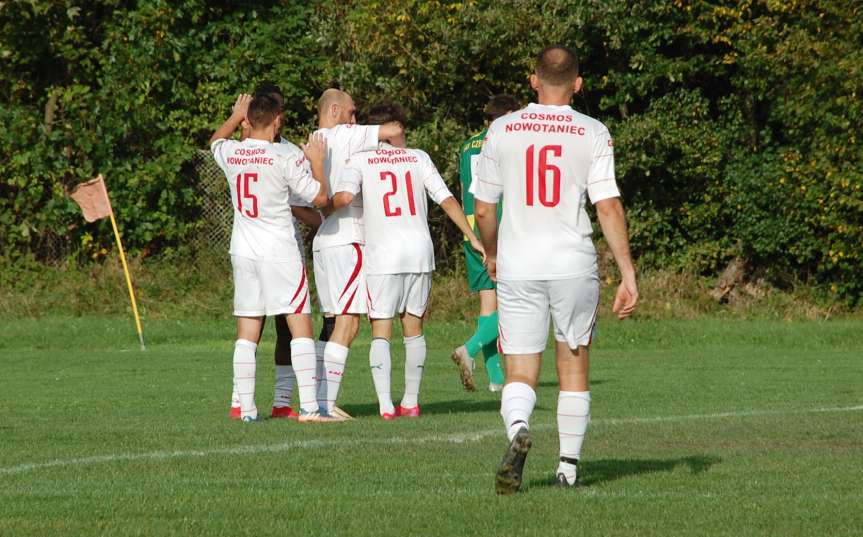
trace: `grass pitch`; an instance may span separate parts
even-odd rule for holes
[[[556,386],[552,359],[547,355],[532,426],[535,442],[527,462],[523,492],[513,497],[494,496],[494,472],[505,447],[497,393],[463,393],[448,352],[471,331],[468,323],[435,323],[427,331],[429,354],[421,398],[423,417],[418,420],[379,421],[367,358],[369,336],[365,329],[349,358],[340,404],[359,418],[351,423],[302,425],[282,419],[247,425],[227,420],[233,329],[231,321],[148,322],[148,351],[140,354],[128,319],[49,318],[38,321],[9,321],[0,330],[0,535],[343,535],[444,536],[659,535],[861,535],[863,518],[863,322],[789,323],[766,321],[602,321],[592,357],[593,417],[580,474],[588,487],[576,492],[552,487],[557,451],[555,427]],[[271,325],[259,352],[258,408],[269,410],[273,381]],[[403,348],[394,343],[394,395],[400,394]],[[487,381],[483,371],[477,370],[480,387]]]

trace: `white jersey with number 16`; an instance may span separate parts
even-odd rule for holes
[[[503,196],[503,211],[499,234],[497,261],[497,277],[501,280],[554,280],[580,277],[596,271],[596,254],[591,238],[592,226],[585,208],[587,198],[593,203],[619,195],[614,173],[613,142],[607,129],[601,122],[575,111],[571,107],[531,104],[525,108],[495,120],[489,128],[471,189],[477,200],[496,204]]]
[[[434,268],[434,251],[428,227],[426,194],[439,204],[452,195],[428,155],[421,150],[399,148],[382,143],[379,149],[356,154],[348,163],[337,189],[357,195],[362,192],[364,203],[366,274],[371,275],[431,272]]]

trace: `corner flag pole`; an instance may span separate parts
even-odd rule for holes
[[[115,238],[118,246],[121,263],[123,268],[131,302],[141,349],[144,352],[145,346],[142,327],[136,301],[134,290],[131,279],[117,224],[114,216],[113,209],[111,209],[110,218]]]
[[[81,207],[86,222],[93,222],[109,216],[117,244],[121,262],[127,284],[139,339],[141,350],[145,350],[143,331],[133,287],[118,227],[114,216],[113,209],[102,174],[100,174],[95,178],[77,185],[67,194]]]

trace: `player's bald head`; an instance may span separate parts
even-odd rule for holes
[[[344,99],[346,94],[340,90],[335,88],[327,88],[321,95],[318,101],[318,111],[319,115],[324,113],[333,105],[340,105]]]
[[[319,125],[322,127],[331,127],[338,124],[355,123],[355,115],[356,109],[352,97],[347,93],[341,90],[334,88],[329,88],[322,93],[318,101],[318,111]]]
[[[535,69],[535,74],[543,84],[551,86],[568,86],[573,84],[579,76],[579,68],[577,55],[574,51],[561,45],[552,45],[542,50],[537,57]]]

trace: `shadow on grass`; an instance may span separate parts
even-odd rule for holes
[[[713,455],[695,455],[691,456],[669,459],[606,459],[594,461],[585,461],[584,465],[579,465],[579,478],[583,486],[590,486],[631,476],[661,472],[670,472],[681,466],[687,466],[691,475],[697,475],[705,472],[713,465],[721,462],[721,458]],[[545,479],[533,480],[528,483],[528,487],[538,487],[553,486],[557,483],[553,475]]]
[[[549,380],[547,381],[542,381],[538,383],[538,387],[558,387],[560,383],[556,380]],[[604,384],[612,381],[606,380],[591,380],[589,384],[593,386]]]
[[[463,399],[461,400],[439,401],[424,403],[420,402],[421,411],[423,416],[439,414],[444,414],[470,412],[498,412],[500,409],[500,400],[490,400],[486,399],[480,400]],[[373,404],[361,404],[357,405],[345,404],[342,408],[355,417],[366,416],[376,416],[379,412],[379,406],[375,403]],[[398,401],[393,402],[398,406]],[[536,408],[540,409],[543,407],[537,406]]]

